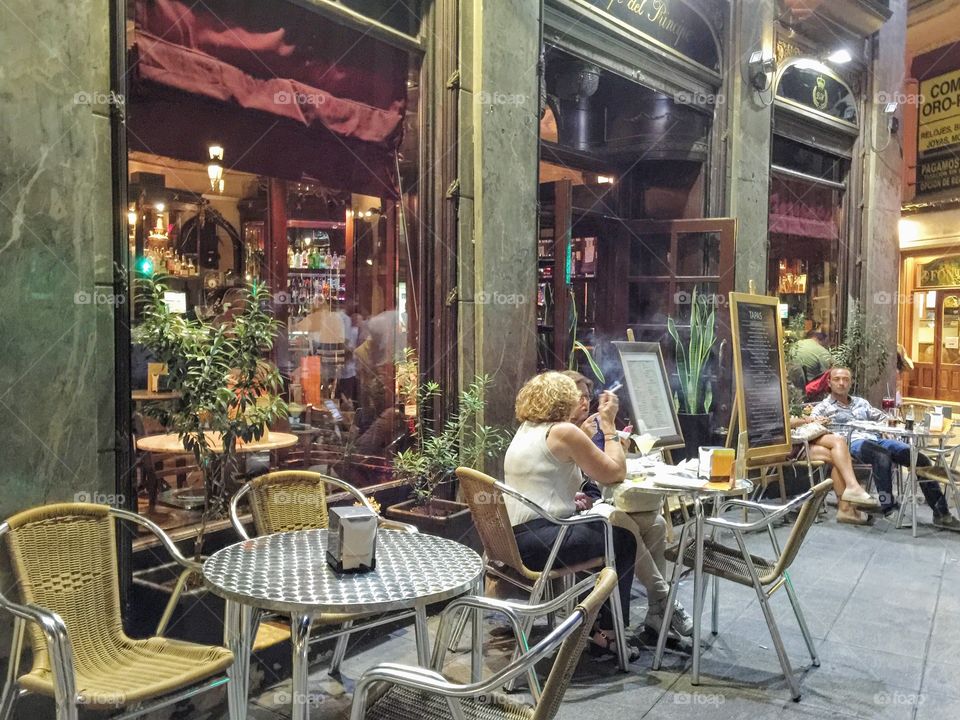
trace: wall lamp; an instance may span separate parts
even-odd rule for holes
[[[771,86],[772,78],[775,68],[775,60],[771,49],[761,49],[753,52],[750,57],[748,63],[748,79],[751,86],[759,92],[763,92]]]
[[[223,162],[224,150],[222,146],[218,144],[213,144],[208,147],[209,159],[207,166],[207,170],[211,191],[218,193],[222,193],[224,188],[223,171]]]

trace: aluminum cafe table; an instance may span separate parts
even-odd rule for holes
[[[694,593],[693,620],[694,624],[691,678],[692,684],[699,684],[701,621],[706,586],[703,575],[704,545],[704,499],[720,500],[727,497],[747,495],[753,490],[753,484],[747,479],[738,480],[733,489],[704,482],[700,487],[690,473],[679,472],[675,466],[661,465],[653,469],[655,474],[636,484],[637,489],[656,494],[683,496],[693,498],[693,513],[681,531],[676,565],[669,598],[674,600],[685,547],[691,542],[695,542]],[[668,602],[668,610],[662,623],[652,667],[656,670],[660,668],[672,617],[672,605]],[[719,502],[714,502],[714,511],[719,507]],[[689,530],[692,526],[694,531],[691,539]],[[713,598],[714,603],[718,597],[715,591]],[[671,478],[676,482],[670,486]]]
[[[258,610],[268,610],[290,615],[293,656],[292,696],[292,720],[307,720],[309,709],[307,690],[308,667],[307,662],[308,640],[313,619],[324,613],[383,613],[414,608],[418,662],[427,668],[430,661],[426,606],[475,590],[482,576],[483,565],[479,554],[459,543],[427,534],[380,530],[377,537],[375,570],[366,573],[338,574],[326,563],[327,530],[303,530],[266,535],[237,543],[214,553],[203,565],[203,577],[211,592],[226,599],[225,639],[235,658],[227,692],[235,692],[241,707],[246,707],[249,681],[249,666]]]

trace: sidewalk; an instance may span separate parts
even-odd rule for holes
[[[557,717],[563,720],[581,720],[592,717],[685,718],[707,712],[713,720],[740,718],[818,718],[826,716],[918,720],[960,716],[960,535],[932,528],[929,508],[921,510],[920,536],[914,541],[908,529],[898,531],[882,517],[870,528],[837,525],[831,518],[812,529],[791,574],[819,650],[822,666],[813,668],[784,592],[776,593],[772,601],[790,659],[799,678],[803,695],[800,703],[792,703],[753,590],[721,581],[720,634],[710,637],[708,612],[703,616],[706,639],[700,686],[690,685],[689,654],[669,650],[662,671],[650,671],[653,648],[647,648],[626,674],[617,672],[615,662],[583,657]],[[326,674],[330,651],[325,648],[311,675],[311,718],[348,718],[351,691],[363,670],[378,662],[416,662],[412,626],[406,626],[384,636],[375,630],[353,643],[343,666],[342,684]],[[257,720],[280,720],[288,717],[290,682],[286,679],[251,699],[248,717]],[[228,720],[223,694],[210,693],[188,717]],[[492,639],[487,631],[485,653],[489,665],[499,667],[509,660],[510,642]],[[468,658],[463,653],[449,656],[448,674],[463,681],[468,676]],[[643,622],[646,604],[637,587],[630,617],[634,626]],[[750,538],[753,549],[766,554],[770,540],[759,535]],[[680,587],[686,608],[692,608],[690,581]],[[169,712],[148,716],[153,720],[172,716]],[[778,533],[783,541],[790,529],[783,527]]]

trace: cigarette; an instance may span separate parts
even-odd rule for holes
[[[606,392],[615,393],[623,387],[622,382],[617,381],[607,389]]]

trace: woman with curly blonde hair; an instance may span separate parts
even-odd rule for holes
[[[625,455],[619,442],[608,442],[601,451],[580,428],[570,422],[580,404],[581,394],[574,380],[558,372],[546,372],[530,379],[519,391],[515,407],[516,417],[522,423],[506,452],[504,467],[506,484],[558,518],[569,518],[577,513],[575,498],[583,482],[583,472],[603,485],[622,482],[626,474]],[[528,567],[539,570],[544,567],[560,528],[508,496],[506,505],[521,556]],[[572,566],[603,555],[605,530],[601,522],[569,526],[555,561],[562,566]],[[614,551],[624,623],[629,624],[630,592],[637,549],[635,536],[627,530],[614,526]],[[614,423],[618,407],[617,395],[606,392],[601,395],[597,419],[605,438],[617,439]],[[606,605],[598,619],[592,639],[594,647],[613,654],[615,648],[612,617]],[[633,660],[640,656],[637,648],[630,648],[628,654]]]

